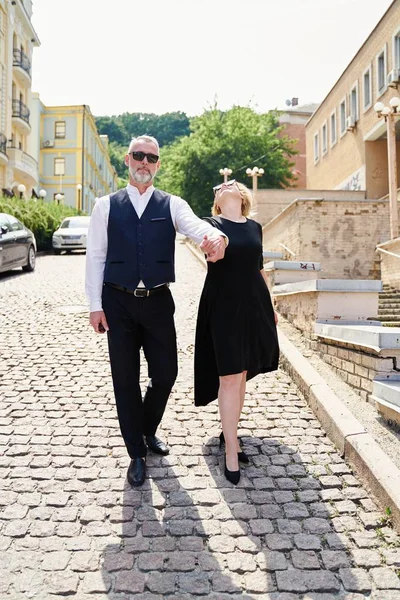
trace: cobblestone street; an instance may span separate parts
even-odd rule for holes
[[[177,243],[177,282],[172,289],[175,300],[180,370],[159,434],[172,447],[169,457],[148,455],[148,478],[141,489],[131,489],[125,478],[129,460],[119,432],[113,398],[106,339],[90,331],[83,288],[84,255],[40,256],[35,273],[0,275],[0,600],[71,598],[75,600],[249,599],[272,600],[400,600],[400,539],[390,527],[390,520],[376,505],[334,447],[287,375],[281,371],[257,378],[249,384],[240,433],[252,463],[243,469],[239,487],[230,486],[223,475],[223,455],[218,446],[219,424],[216,404],[201,410],[193,406],[193,346],[197,305],[204,277],[203,267],[181,241]],[[143,386],[147,374],[143,368]]]

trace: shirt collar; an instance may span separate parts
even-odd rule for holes
[[[127,191],[130,197],[141,198],[150,198],[150,197],[153,193],[155,189],[153,185],[148,188],[147,189],[143,194],[140,194],[139,189],[134,186],[132,186],[129,182],[127,186]]]

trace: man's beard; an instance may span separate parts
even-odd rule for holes
[[[156,174],[151,174],[150,172],[142,173],[137,173],[138,169],[134,169],[133,167],[129,167],[129,172],[131,176],[137,183],[144,184],[148,183],[154,179],[155,175]]]

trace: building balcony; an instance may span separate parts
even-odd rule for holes
[[[20,183],[24,183],[28,188],[37,185],[38,181],[38,163],[33,157],[20,149],[11,147],[7,149],[8,155],[8,167],[14,170],[14,180]]]
[[[30,115],[30,111],[28,108],[21,100],[13,99],[12,102],[12,121],[15,125],[18,130],[23,134],[27,134],[31,131],[31,127],[29,121]]]
[[[4,134],[0,133],[0,166],[3,166],[8,164],[7,148],[7,138]]]
[[[16,79],[21,86],[26,87],[30,87],[31,83],[31,63],[27,55],[20,49],[14,48],[13,51],[13,73]]]

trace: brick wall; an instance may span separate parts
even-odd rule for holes
[[[295,253],[295,260],[321,262],[321,278],[368,279],[380,279],[380,261],[375,249],[377,245],[387,240],[389,236],[389,203],[385,200],[376,201],[304,200],[297,200],[284,210],[274,219],[263,227],[263,240],[264,250],[282,250],[278,243],[283,243]]]
[[[255,209],[256,213],[255,218],[263,225],[269,222],[290,205],[295,199],[309,198],[350,200],[361,200],[365,198],[365,192],[324,190],[288,189],[262,189],[257,192]]]
[[[333,368],[334,371],[347,383],[358,392],[364,400],[368,400],[373,388],[373,381],[375,378],[380,379],[389,379],[398,376],[398,372],[394,370],[394,362],[393,357],[383,357],[366,353],[356,349],[331,341],[329,343],[314,339],[308,343],[312,350],[318,352],[322,359]]]

